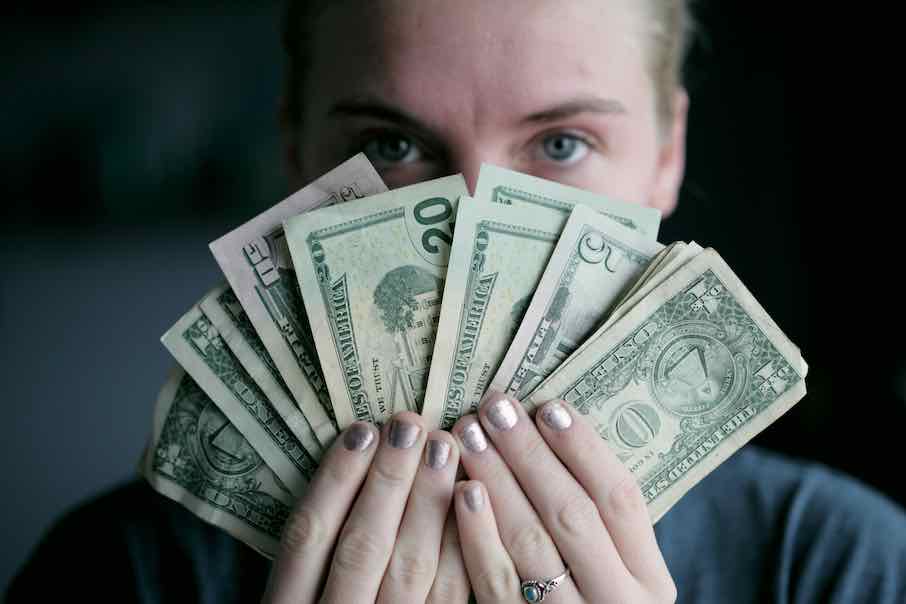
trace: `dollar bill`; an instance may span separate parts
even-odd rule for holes
[[[522,399],[532,391],[602,323],[619,295],[640,275],[663,246],[647,240],[641,233],[629,229],[583,205],[577,205],[572,211],[532,298],[521,324],[491,384],[492,388]]]
[[[652,260],[643,272],[631,286],[620,297],[613,307],[617,307],[630,296],[640,287],[649,280],[649,279],[661,266],[666,257],[672,255],[678,246],[685,246],[685,242],[674,242],[665,246]]]
[[[201,301],[200,307],[205,316],[209,319],[234,356],[257,385],[265,397],[312,458],[319,461],[323,450],[308,422],[293,401],[283,380],[235,295],[227,284],[216,288]]]
[[[806,391],[800,355],[715,251],[708,249],[683,265],[607,330],[599,330],[588,343],[571,356],[523,402],[529,410],[550,399],[562,399],[590,418],[596,429],[638,480],[653,522],[658,520],[682,495],[752,437],[766,427],[803,397]]]
[[[612,307],[603,323],[590,335],[585,340],[570,356],[580,354],[585,347],[593,344],[599,334],[605,332],[616,319],[625,315],[638,299],[662,282],[678,268],[702,251],[701,247],[695,243],[674,242],[663,249],[657,254],[648,267],[637,280],[628,290],[632,295],[624,294]],[[637,293],[645,287],[643,294]]]
[[[639,231],[651,241],[656,241],[661,219],[660,211],[651,207],[609,199],[603,196],[548,180],[509,170],[485,163],[481,166],[474,196],[476,200],[509,205],[531,207],[537,210],[545,210],[553,216],[560,215],[564,221],[572,209],[577,204],[583,204],[628,228]]]
[[[386,186],[363,154],[359,154],[321,177],[275,206],[209,245],[214,256],[296,401],[322,445],[327,446],[337,434],[329,396],[318,360],[308,319],[299,293],[297,277],[288,252],[283,231],[283,220],[310,210],[347,200],[360,198],[386,191]]]
[[[198,306],[193,306],[161,339],[165,346],[184,369],[230,420],[231,424],[244,436],[294,496],[302,495],[317,466],[317,462],[306,450],[227,346],[213,325]]]
[[[642,282],[634,287],[631,294],[623,297],[615,306],[600,329],[605,330],[627,313],[639,302],[643,300],[658,286],[683,266],[703,252],[702,247],[693,241],[688,243],[680,242],[671,249],[657,268]]]
[[[358,202],[333,206],[287,220],[285,230],[289,249],[299,276],[302,294],[316,339],[316,344],[337,420],[342,429],[358,419],[382,424],[394,411],[420,408],[432,354],[435,330],[446,273],[456,208],[459,197],[468,193],[461,174],[401,188]]]
[[[163,495],[180,503],[203,520],[217,526],[269,557],[275,556],[283,526],[291,511],[294,498],[246,439],[194,381],[180,368],[176,368],[161,390],[155,408],[151,439],[141,463],[143,474],[154,489]]]
[[[628,312],[635,304],[646,296],[654,288],[679,268],[703,251],[700,245],[692,241],[688,243],[676,242],[671,245],[670,253],[664,254],[663,261],[650,273],[646,272],[636,285],[617,303],[613,311],[601,329],[607,329],[610,325]],[[798,347],[791,342],[792,346],[800,353],[800,374],[805,377],[808,371],[808,365],[802,357]],[[777,331],[781,331],[770,315],[765,315]],[[745,290],[752,297],[751,293]]]
[[[626,301],[635,295],[638,290],[647,285],[654,286],[653,279],[666,267],[670,266],[674,271],[676,267],[674,260],[678,257],[683,255],[688,256],[689,252],[685,251],[688,246],[686,242],[678,241],[665,246],[655,257],[649,265],[632,285],[623,292],[612,308],[611,317],[613,312],[621,308]],[[695,244],[697,249],[696,253],[703,250]],[[663,280],[668,273],[664,273],[660,280]]]
[[[475,410],[520,324],[529,302],[560,235],[566,216],[555,219],[544,209],[493,204],[463,198],[456,219],[456,227],[426,396],[422,413],[430,427],[450,428],[459,417]]]

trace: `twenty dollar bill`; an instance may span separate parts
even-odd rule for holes
[[[630,229],[641,232],[649,241],[656,241],[662,214],[659,210],[638,204],[613,200],[594,193],[488,164],[482,164],[474,196],[475,200],[525,208],[532,208],[537,212],[545,212],[552,216],[558,216],[565,221],[572,208],[578,204],[585,205]]]
[[[326,208],[287,220],[285,232],[307,311],[316,339],[316,347],[339,426],[343,428],[357,420],[381,423],[397,410],[419,410],[423,399],[452,238],[453,222],[459,197],[468,193],[461,174],[397,189],[356,202]]]
[[[565,216],[553,219],[548,212],[531,207],[512,207],[463,198],[459,208],[444,297],[423,413],[429,426],[449,429],[459,417],[475,410],[516,332],[565,222]]]

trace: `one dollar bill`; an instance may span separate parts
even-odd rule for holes
[[[311,330],[299,292],[297,279],[287,247],[282,221],[310,210],[383,192],[388,189],[363,154],[359,154],[313,182],[275,206],[210,244],[211,251],[273,360],[295,400],[309,422],[320,443],[327,447],[337,434],[329,396],[318,360]]]
[[[597,430],[637,479],[655,522],[688,490],[757,433],[764,429],[805,395],[804,366],[798,351],[777,327],[716,252],[707,249],[682,266],[606,330],[600,330],[523,402],[529,410],[550,399],[562,399],[590,418]]]
[[[304,447],[283,418],[248,374],[227,346],[212,323],[197,306],[193,306],[162,338],[162,342],[180,364],[229,419],[231,423],[251,444],[290,492],[297,496],[304,492],[317,467],[317,461]]]
[[[288,220],[285,227],[289,249],[299,277],[304,302],[316,339],[317,350],[339,426],[343,428],[357,420],[381,423],[398,410],[419,410],[423,399],[452,238],[453,222],[459,197],[468,193],[461,174],[401,188],[363,200],[322,209]]]
[[[232,289],[227,285],[221,285],[208,294],[199,304],[201,310],[214,326],[235,357],[261,390],[264,396],[283,419],[289,428],[310,455],[317,460],[322,456],[323,449],[306,419],[293,401],[283,380]]]
[[[283,527],[291,511],[294,498],[246,439],[187,373],[176,367],[161,390],[155,408],[152,435],[141,464],[142,473],[156,491],[182,504],[203,520],[217,526],[269,557],[275,557]]]

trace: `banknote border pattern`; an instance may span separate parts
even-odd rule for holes
[[[671,449],[683,448],[685,453],[668,467],[656,468],[646,474],[646,480],[639,485],[648,504],[652,503],[660,493],[667,491],[672,485],[680,481],[689,470],[685,469],[672,479],[670,474],[685,464],[717,433],[723,431],[720,440],[730,439],[732,435],[760,413],[771,408],[773,404],[792,391],[804,378],[794,365],[788,362],[767,333],[734,296],[730,295],[733,306],[749,319],[751,329],[757,332],[763,342],[782,362],[786,369],[796,377],[787,381],[784,389],[769,399],[763,395],[760,401],[755,399],[759,393],[763,392],[766,380],[756,386],[753,381],[748,387],[747,392],[740,404],[709,423],[716,427],[703,432],[691,444],[688,439],[672,443]],[[678,303],[678,299],[684,297],[701,280],[710,277],[722,285],[726,291],[732,291],[714,269],[707,268],[701,275],[679,291],[651,314],[645,321],[639,321],[639,327],[610,348],[609,352],[599,358],[609,358],[649,324],[653,316],[672,303]],[[613,373],[620,373],[630,369],[642,360],[650,346],[657,342],[657,336],[651,338],[638,350],[637,354],[627,357],[616,367],[611,368]],[[562,389],[564,398],[584,414],[588,404],[576,404],[566,396],[584,380],[584,375]],[[692,461],[693,467],[708,457],[712,451],[719,451],[720,447],[714,445],[698,455]],[[732,430],[726,431],[724,427],[732,424]],[[571,362],[569,358],[560,368]],[[752,371],[751,376],[757,375],[757,371]],[[600,359],[595,365],[601,365]],[[652,396],[652,401],[656,401],[656,397]],[[666,476],[667,483],[663,484]]]
[[[260,512],[260,501],[254,501],[261,496],[253,497],[243,503],[256,511],[254,516],[268,519],[268,523],[257,524],[244,515],[238,514],[230,506],[234,501],[235,493],[226,493],[220,488],[212,488],[209,484],[213,484],[202,471],[202,482],[186,483],[162,469],[163,460],[157,453],[166,447],[167,437],[170,432],[189,438],[195,434],[188,435],[171,427],[171,423],[177,420],[172,408],[179,406],[198,406],[199,415],[207,404],[211,406],[229,422],[225,415],[188,373],[183,373],[173,395],[173,400],[163,424],[159,439],[154,444],[154,449],[148,453],[151,458],[148,468],[158,479],[167,481],[203,503],[228,515],[257,531],[279,540],[282,529],[291,511],[291,507],[263,492],[260,493],[275,502],[269,505],[277,512],[273,517]],[[229,496],[229,504],[223,504],[216,499],[205,495],[210,490]],[[193,394],[191,390],[196,390],[201,399],[199,402],[185,400]],[[184,443],[188,451],[193,450],[189,443]],[[259,455],[260,464],[265,464]],[[185,453],[191,457],[192,453]],[[258,508],[252,504],[259,504]]]
[[[291,430],[283,417],[263,401],[268,401],[267,397],[223,339],[211,320],[201,311],[199,318],[187,326],[180,336],[190,348],[194,349],[198,357],[221,382],[227,391],[260,427],[306,480],[311,480],[318,466],[318,461],[314,459]],[[216,338],[221,342],[219,348],[226,356],[240,379],[228,381],[222,378],[208,362],[209,356],[200,351],[189,332],[196,329],[199,322],[206,322]],[[254,397],[252,401],[247,400],[235,390],[236,383],[241,383],[249,389]]]
[[[466,401],[472,397],[475,393],[467,393],[462,400],[454,401],[450,399],[449,385],[453,383],[453,373],[457,366],[456,359],[460,356],[459,352],[465,323],[463,319],[464,313],[468,312],[469,306],[468,302],[472,297],[475,285],[479,278],[477,271],[472,268],[473,264],[470,262],[469,273],[464,290],[464,294],[457,318],[457,330],[456,343],[452,356],[450,367],[450,372],[447,377],[448,390],[444,393],[445,401],[443,408],[444,412],[441,419],[441,428],[450,428],[455,420],[461,416],[463,407]],[[553,233],[519,225],[509,224],[489,219],[485,219],[475,222],[474,236],[469,239],[473,244],[472,252],[474,255],[474,243],[477,239],[478,233],[482,230],[516,236],[521,236],[547,242],[556,242],[559,237],[559,233]],[[496,367],[487,373],[492,378],[497,369]],[[473,355],[469,360],[468,366],[474,361]],[[481,331],[479,327],[478,333],[480,338]],[[482,324],[484,320],[484,314],[482,314]],[[455,411],[451,411],[455,406]]]
[[[643,266],[650,262],[652,257],[629,244],[611,236],[594,226],[585,224],[582,228],[577,240],[581,242],[590,232],[595,232],[614,247],[619,249],[625,253],[629,260]],[[581,255],[577,247],[572,247],[566,269],[562,273],[556,284],[555,290],[565,287],[569,287],[578,271]],[[519,370],[526,361],[531,349],[530,345],[523,353],[516,365],[517,370],[511,378],[504,391],[510,393],[518,392],[519,389],[513,389],[513,383]],[[542,317],[547,317],[551,311],[554,298],[551,298],[543,310]]]
[[[367,390],[363,387],[359,389],[360,396],[354,396],[349,383],[349,376],[341,352],[336,345],[340,340],[334,308],[327,289],[334,278],[330,273],[329,260],[325,259],[323,263],[327,270],[327,275],[325,279],[318,278],[318,286],[333,336],[331,340],[336,358],[337,366],[342,375],[347,396],[352,403],[354,417],[358,421],[374,422]],[[318,271],[314,259],[313,245],[320,241],[377,224],[405,218],[405,207],[395,207],[311,231],[305,239],[308,254],[317,275]],[[358,347],[355,337],[355,327],[350,316],[349,329],[355,352],[355,361],[358,367],[359,375],[365,375],[359,356]],[[357,398],[363,402],[356,403]],[[345,279],[346,273],[341,276]]]
[[[507,185],[496,185],[492,189],[490,202],[505,205],[509,205],[499,198],[501,193],[528,203],[532,203],[561,212],[568,215],[576,203],[566,202],[555,199],[545,196],[517,189]],[[614,220],[625,227],[638,231],[640,226],[631,219],[605,211],[600,213]]]

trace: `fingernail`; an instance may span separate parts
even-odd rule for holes
[[[493,393],[486,404],[486,415],[491,424],[498,430],[509,430],[518,422],[518,414],[512,403],[501,393]]]
[[[439,470],[445,467],[447,463],[451,449],[449,444],[444,440],[428,440],[426,454],[426,464],[434,470]]]
[[[570,427],[572,423],[572,419],[570,413],[558,402],[554,401],[546,404],[541,411],[541,418],[543,422],[551,428],[559,431],[563,431]]]
[[[421,429],[419,425],[401,420],[395,419],[391,423],[389,431],[389,442],[391,446],[395,448],[406,449],[412,447],[418,438]]]
[[[344,435],[343,443],[346,449],[352,451],[354,450],[361,451],[367,448],[372,442],[374,438],[374,433],[368,425],[363,423],[355,423],[347,429]]]
[[[460,437],[468,450],[475,453],[479,453],[483,451],[487,448],[487,442],[484,434],[477,420],[472,420],[460,429]]]
[[[463,489],[463,496],[467,507],[474,512],[480,510],[484,503],[484,496],[481,487],[477,484],[470,484]]]

